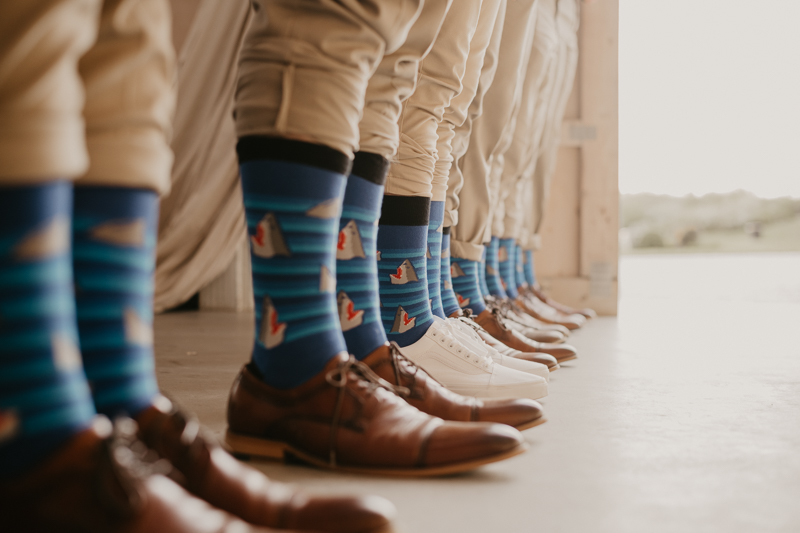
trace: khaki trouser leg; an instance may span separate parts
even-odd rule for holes
[[[558,69],[551,99],[548,108],[548,116],[535,169],[533,173],[533,191],[534,203],[530,228],[530,249],[537,249],[540,245],[540,232],[545,208],[549,195],[550,186],[555,169],[559,145],[561,124],[567,103],[574,84],[578,61],[578,49],[577,34],[579,23],[579,7],[578,0],[559,0],[556,23],[559,39]]]
[[[516,187],[516,178],[504,173],[507,153],[512,144],[524,93],[525,86],[524,82],[530,61],[538,11],[539,1],[533,7],[534,14],[527,32],[525,41],[521,45],[521,52],[517,70],[511,74],[515,77],[507,79],[505,83],[513,84],[514,92],[507,88],[505,92],[512,100],[512,109],[499,142],[492,155],[492,168],[490,174],[490,197],[492,202],[489,223],[486,230],[485,238],[489,239],[492,235],[501,237],[505,232],[504,225],[506,200],[511,196]]]
[[[472,257],[477,256],[480,245],[491,237],[491,215],[497,196],[498,184],[492,178],[499,178],[498,170],[492,170],[493,158],[497,154],[501,155],[506,132],[520,98],[522,87],[518,82],[524,75],[531,46],[530,41],[534,29],[536,0],[508,0],[499,54],[500,59],[494,79],[483,100],[485,108],[483,114],[473,123],[467,152],[464,157],[464,186],[461,192],[458,222],[455,236],[451,236],[451,252],[456,253],[452,246],[453,240],[472,245]]]
[[[169,190],[173,155],[169,145],[174,107],[175,59],[171,36],[171,8],[168,0],[104,0],[97,41],[79,63],[79,70],[84,82],[87,97],[84,112],[86,123],[86,139],[90,162],[88,172],[78,180],[78,185],[120,186],[152,189],[163,195]]]
[[[413,94],[416,87],[420,60],[428,54],[441,28],[446,15],[454,0],[425,0],[424,4],[418,18],[411,28],[403,45],[396,51],[383,57],[367,86],[363,116],[359,124],[360,142],[359,150],[380,155],[390,160],[396,154],[399,142],[398,121],[403,103]]]
[[[25,183],[60,178],[78,178],[80,185],[87,184],[149,188],[164,194],[168,189],[172,156],[168,143],[173,107],[174,57],[171,40],[170,6],[166,0],[54,0],[48,1],[4,2],[0,8],[0,158],[3,162],[0,177],[1,183]]]
[[[523,87],[523,96],[513,137],[509,148],[505,155],[502,181],[504,190],[510,191],[505,198],[503,207],[504,217],[502,225],[495,227],[496,234],[504,238],[515,238],[523,247],[527,241],[526,216],[537,199],[527,194],[532,190],[531,185],[522,182],[532,180],[533,171],[544,128],[547,108],[553,84],[554,74],[557,63],[559,42],[555,21],[556,0],[540,0],[539,3],[532,51]]]
[[[0,1],[0,162],[0,185],[36,183],[61,178],[74,178],[85,172],[89,165],[85,141],[83,116],[84,91],[77,67],[80,57],[90,48],[96,37],[101,2],[97,0],[61,0],[39,1]]]
[[[432,189],[432,200],[439,201],[447,199],[448,205],[458,202],[456,186],[460,192],[461,184],[454,184],[451,189],[449,178],[454,159],[453,154],[453,143],[456,127],[461,127],[467,119],[469,108],[477,92],[484,59],[492,38],[493,32],[498,22],[498,14],[505,0],[483,0],[475,32],[470,43],[469,53],[462,82],[462,91],[452,99],[437,129],[437,159],[435,164]],[[457,211],[448,207],[445,213],[445,228],[454,225]]]
[[[458,240],[458,210],[460,206],[460,195],[465,182],[462,170],[464,156],[468,149],[473,123],[483,113],[483,100],[486,93],[493,82],[497,68],[507,5],[507,0],[501,0],[490,40],[485,53],[473,99],[469,106],[466,118],[462,125],[455,128],[452,146],[453,163],[451,167],[448,185],[445,218],[449,216],[452,223],[451,238],[451,253],[454,257],[480,261],[483,251],[483,242],[477,244],[463,240]],[[485,197],[488,198],[488,181],[484,183],[486,190]]]
[[[413,95],[405,102],[399,119],[400,145],[389,171],[386,183],[386,194],[394,195],[431,197],[433,173],[436,160],[437,130],[446,109],[462,89],[461,81],[464,74],[469,53],[470,41],[475,32],[480,11],[481,0],[460,0],[449,11],[430,52],[420,63],[418,83]],[[445,200],[442,192],[440,201]]]
[[[262,135],[286,137],[325,145],[351,156],[358,146],[360,122],[368,80],[385,54],[392,53],[402,45],[422,6],[421,0],[398,0],[391,2],[363,2],[356,0],[309,0],[301,3],[296,0],[256,0],[253,5],[255,12],[241,51],[235,109],[237,136]]]

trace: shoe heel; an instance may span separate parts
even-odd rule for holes
[[[280,461],[285,461],[287,457],[288,447],[282,443],[243,435],[227,430],[225,436],[225,442],[230,452],[235,456],[242,458],[249,458],[253,456]]]

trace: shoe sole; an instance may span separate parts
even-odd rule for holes
[[[514,427],[519,431],[523,431],[543,424],[547,421],[547,417],[543,416],[539,418],[524,424],[519,425]]]
[[[501,461],[524,453],[528,448],[527,444],[522,443],[509,451],[456,464],[416,468],[398,468],[360,467],[341,465],[332,465],[323,460],[310,455],[287,443],[242,435],[226,430],[225,442],[230,452],[240,458],[258,457],[283,462],[293,457],[313,466],[323,469],[362,474],[398,477],[426,477],[441,476],[466,472],[487,464]]]
[[[562,363],[578,359],[577,355],[573,355],[571,356],[564,357],[560,358],[557,358],[559,365]]]
[[[497,388],[483,389],[475,389],[454,387],[445,385],[449,390],[463,396],[470,396],[478,398],[487,399],[524,398],[533,400],[537,400],[548,396],[549,392],[549,388],[547,382],[542,385],[527,387],[529,389],[534,389],[529,394],[509,392],[505,390],[498,390]]]

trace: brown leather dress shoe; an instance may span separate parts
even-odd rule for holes
[[[394,343],[379,348],[361,361],[367,365],[381,378],[400,388],[400,396],[417,409],[428,414],[445,420],[467,422],[493,422],[507,424],[519,430],[524,430],[547,422],[542,407],[537,401],[526,399],[479,399],[456,394],[442,385],[421,368],[402,355],[401,349]]]
[[[556,359],[558,364],[578,358],[576,348],[566,344],[548,344],[538,343],[527,338],[520,333],[508,327],[497,309],[488,309],[473,318],[475,322],[485,329],[488,334],[509,347],[525,353],[539,353],[549,355]]]
[[[469,319],[475,327],[478,334],[486,344],[505,355],[542,364],[548,367],[549,371],[552,372],[559,369],[558,361],[552,356],[548,354],[535,352],[525,352],[513,348],[509,345],[502,342],[493,336],[476,321],[476,314],[475,316],[470,309],[456,311],[449,316],[455,318],[461,317]],[[500,332],[510,329],[503,323],[499,323],[497,326]]]
[[[524,333],[526,337],[537,342],[552,343],[561,343],[565,342],[566,338],[562,333],[554,330],[545,330],[541,329],[527,328]]]
[[[532,292],[521,294],[517,301],[520,306],[526,313],[540,321],[549,324],[561,325],[571,331],[579,328],[585,324],[587,318],[579,314],[565,314],[558,311],[536,297]]]
[[[545,342],[553,344],[562,343],[566,341],[566,336],[560,331],[539,329],[535,326],[530,324],[529,321],[536,321],[532,317],[526,314],[521,308],[518,312],[511,310],[506,310],[502,315],[505,320],[506,325],[520,333],[527,338],[536,342]]]
[[[342,352],[330,361],[322,372],[303,385],[287,391],[270,387],[258,378],[252,365],[245,366],[234,382],[229,400],[226,442],[234,453],[278,459],[294,457],[317,467],[377,475],[418,476],[443,475],[471,470],[481,465],[509,458],[524,452],[527,446],[518,430],[503,424],[449,422],[426,414],[413,407],[393,392],[394,387],[374,374],[366,365]]]
[[[567,315],[576,314],[580,314],[589,319],[595,318],[597,314],[594,310],[590,308],[576,309],[556,301],[551,298],[544,293],[539,286],[533,286],[528,289],[538,298],[557,310]]]
[[[98,418],[93,427],[78,434],[44,463],[33,471],[0,485],[0,528],[5,533],[219,533],[234,531],[244,533],[266,533],[272,530],[252,526],[194,497],[165,475],[171,468],[167,461],[158,459],[156,454],[135,439],[136,423],[129,419],[115,423],[113,433],[111,424],[106,418]]]
[[[262,473],[239,462],[219,446],[201,427],[197,420],[174,408],[168,399],[160,397],[153,405],[138,416],[139,434],[142,441],[169,461],[182,475],[182,485],[189,491],[211,504],[253,524],[278,529],[310,530],[329,533],[386,533],[391,531],[391,521],[395,513],[394,505],[381,497],[312,497],[287,485],[271,481]]]

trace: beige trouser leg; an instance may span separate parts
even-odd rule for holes
[[[450,171],[454,160],[452,144],[455,136],[455,128],[463,125],[467,118],[470,105],[475,97],[485,56],[491,40],[501,6],[504,5],[504,0],[483,0],[475,32],[470,43],[469,53],[462,82],[462,91],[452,99],[437,129],[437,158],[434,170],[432,189],[432,200],[443,201],[449,196],[453,195],[453,200],[447,201],[457,203],[456,185],[460,191],[461,184],[456,184],[451,188],[449,182]],[[445,212],[445,227],[452,227],[455,210]]]
[[[170,6],[166,0],[29,0],[0,2],[0,161],[0,183],[30,183],[62,178],[81,178],[80,183],[148,188],[164,193],[168,190],[172,157],[168,142],[173,106],[174,55],[171,42]]]
[[[454,0],[426,0],[416,21],[411,28],[403,45],[396,51],[383,57],[367,85],[363,116],[359,124],[360,142],[359,150],[380,155],[391,160],[397,151],[399,140],[398,121],[403,103],[413,94],[416,87],[420,60],[428,54],[441,28],[446,15]]]
[[[492,235],[500,237],[505,233],[504,225],[506,200],[513,199],[517,188],[517,180],[505,173],[506,155],[512,144],[522,104],[525,86],[525,82],[532,52],[532,47],[535,36],[536,19],[538,20],[539,4],[537,0],[534,10],[534,16],[528,34],[528,38],[523,45],[522,52],[518,69],[513,80],[515,91],[513,95],[513,106],[510,118],[504,128],[501,139],[492,155],[492,162],[489,176],[491,205],[490,218],[485,238],[489,239]]]
[[[506,192],[503,207],[495,216],[494,234],[504,238],[515,238],[522,244],[527,241],[527,232],[523,231],[526,214],[530,213],[531,202],[536,200],[525,193],[532,190],[530,184],[522,182],[531,180],[547,116],[547,105],[551,97],[558,56],[559,42],[555,19],[556,13],[556,0],[539,0],[537,18],[532,50],[523,88],[523,98],[511,144],[505,156],[501,186],[501,191]],[[501,224],[498,224],[501,212],[504,216]]]
[[[422,6],[421,0],[400,0],[377,2],[365,2],[357,0],[255,0],[253,7],[255,12],[241,51],[235,109],[237,136],[262,135],[286,137],[329,146],[351,157],[358,146],[360,122],[368,80],[385,54],[394,52],[402,45]]]
[[[532,197],[534,198],[530,222],[527,227],[529,234],[528,249],[538,249],[540,245],[540,238],[539,234],[549,193],[550,185],[555,169],[560,139],[560,130],[566,106],[574,83],[578,61],[578,41],[577,34],[579,23],[579,0],[559,0],[556,22],[559,39],[558,69],[551,99],[549,104],[547,121],[541,143],[539,154],[533,174]]]
[[[498,194],[499,183],[491,177],[499,177],[496,170],[492,173],[492,160],[496,153],[502,154],[506,133],[521,96],[522,85],[520,81],[524,76],[531,47],[531,40],[534,28],[536,0],[508,0],[499,54],[499,61],[492,85],[487,91],[483,100],[485,108],[483,114],[473,123],[468,148],[462,169],[464,176],[464,186],[460,194],[458,224],[451,237],[451,252],[457,257],[456,250],[462,253],[469,247],[467,259],[478,260],[482,251],[481,245],[491,237],[491,212]],[[460,243],[453,248],[453,241]]]
[[[417,196],[431,197],[433,173],[436,160],[437,130],[445,111],[453,98],[461,92],[463,78],[469,53],[470,41],[475,32],[480,12],[481,0],[459,0],[448,12],[440,31],[429,53],[420,63],[417,87],[413,94],[404,104],[399,120],[400,142],[399,148],[388,173],[385,192],[390,195]],[[444,190],[442,190],[440,201],[444,201]]]
[[[497,67],[500,44],[502,37],[507,0],[500,0],[494,24],[478,72],[472,71],[465,72],[464,98],[469,100],[469,95],[466,91],[473,89],[474,93],[468,107],[465,119],[460,125],[455,125],[451,145],[451,155],[453,159],[449,172],[444,226],[455,228],[458,223],[458,210],[460,203],[459,196],[464,184],[462,169],[463,157],[467,150],[473,122],[482,114],[483,106],[483,97],[493,81]],[[461,243],[452,241],[455,231],[451,234],[451,253],[454,247],[459,251],[457,257],[469,257],[479,248],[467,243],[465,244],[466,250],[460,251]]]

